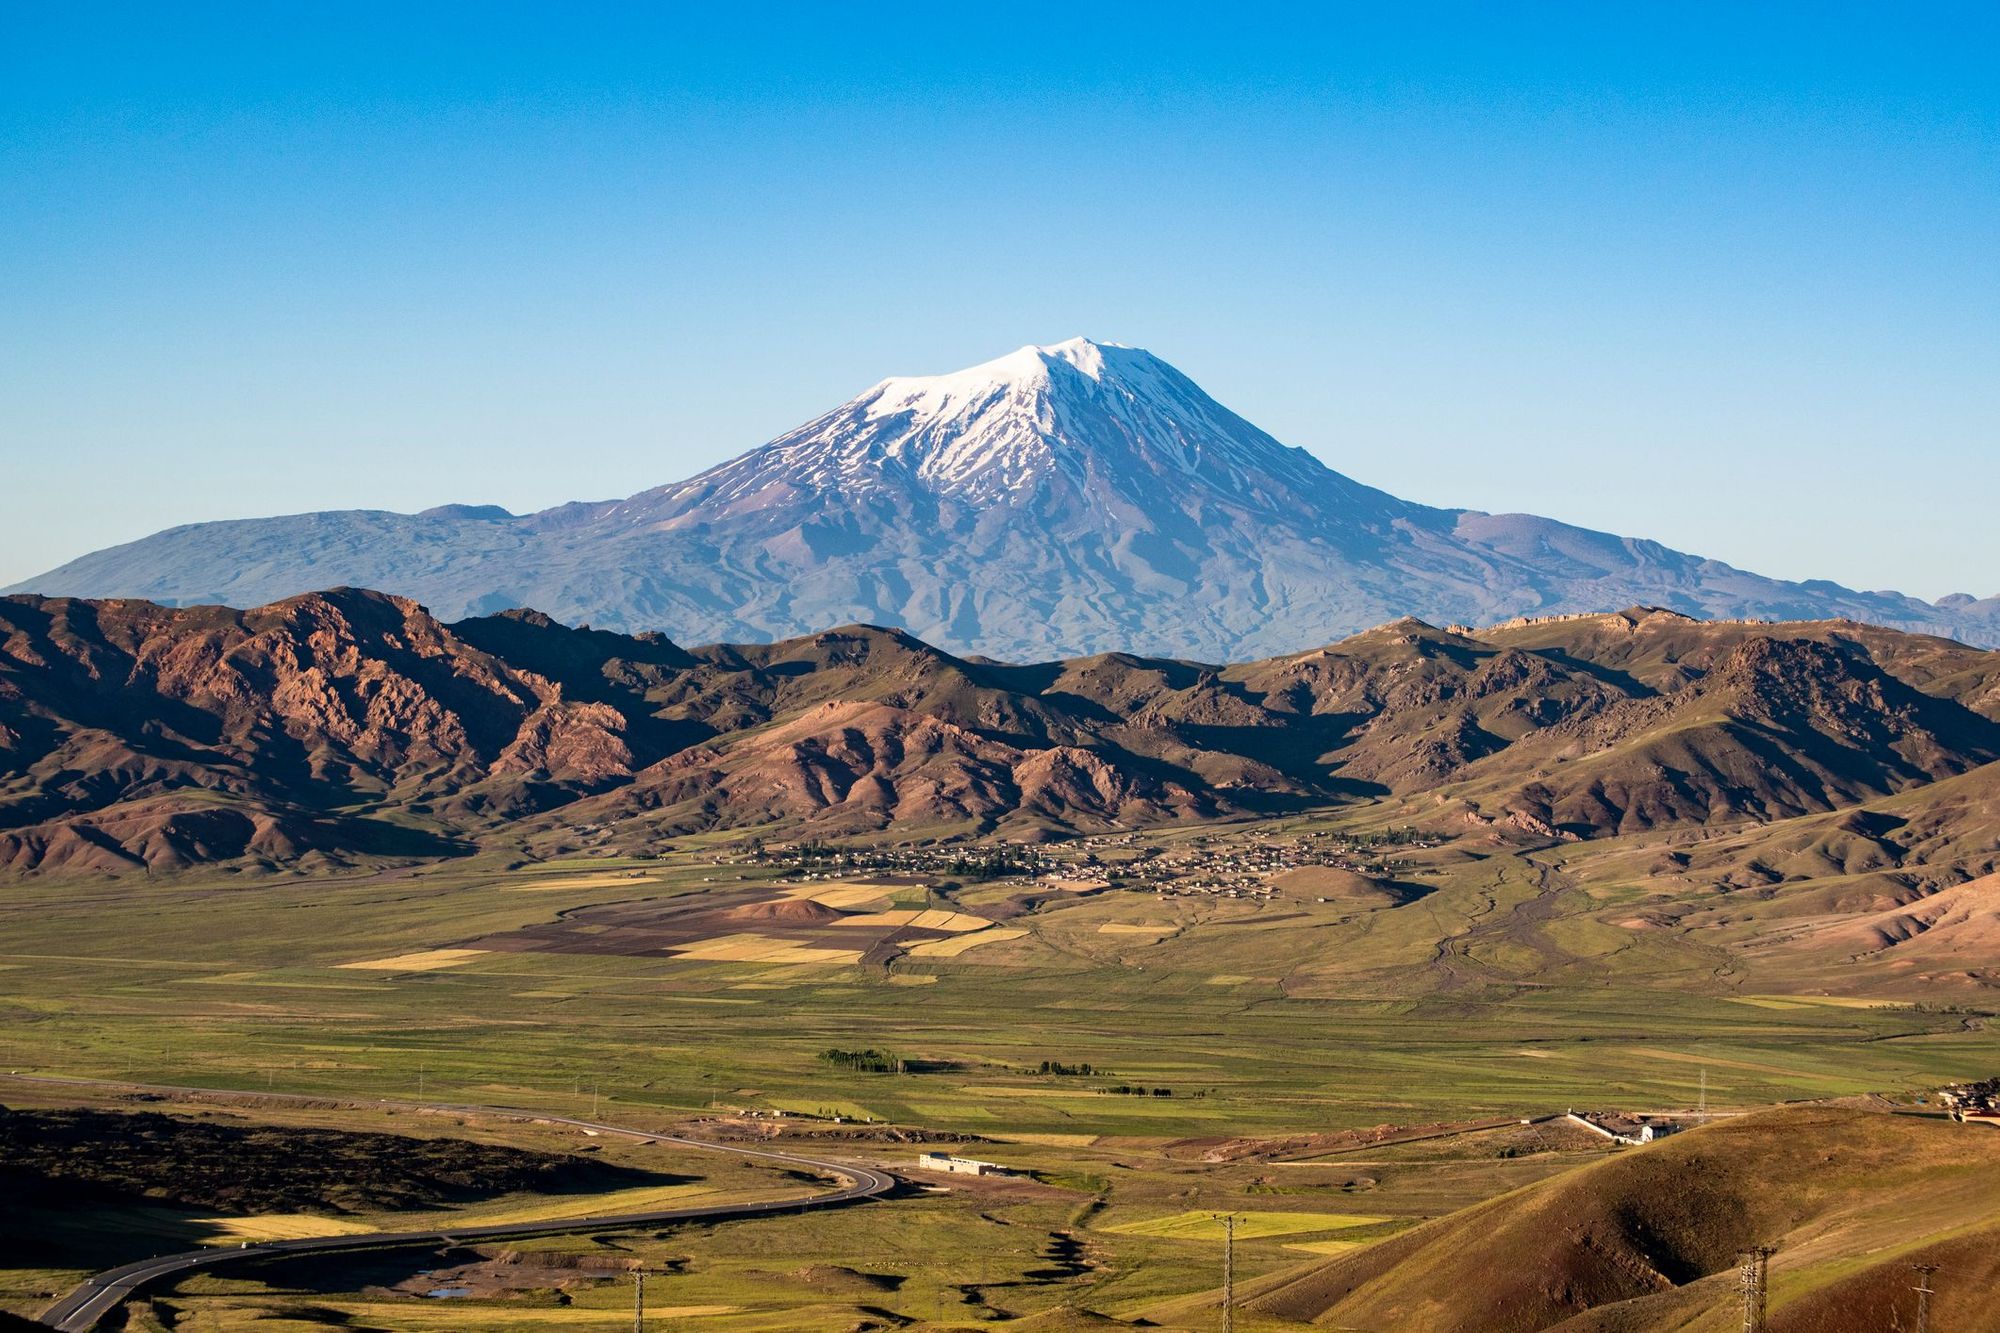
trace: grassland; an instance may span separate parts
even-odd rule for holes
[[[659,1268],[657,1303],[686,1308],[690,1328],[793,1330],[896,1320],[1066,1319],[1067,1308],[1200,1328],[1212,1312],[1214,1212],[1287,1221],[1239,1230],[1239,1274],[1247,1279],[1371,1247],[1419,1222],[1573,1168],[1592,1148],[1528,1143],[1509,1156],[1490,1142],[1234,1157],[1211,1146],[1378,1126],[1525,1116],[1575,1105],[1626,1109],[1725,1108],[1926,1088],[2000,1066],[2000,1045],[1973,1005],[1918,1005],[1921,990],[1889,984],[1845,991],[1779,953],[1744,947],[1765,924],[1752,900],[1700,929],[1659,929],[1659,902],[1681,889],[1646,872],[1659,850],[1642,839],[1573,848],[1454,845],[1408,856],[1397,893],[1364,903],[1294,888],[1263,899],[1092,885],[1020,912],[1021,885],[786,880],[775,867],[717,864],[720,841],[691,839],[660,860],[581,860],[521,868],[475,863],[356,879],[19,884],[8,887],[0,959],[0,1071],[297,1093],[344,1107],[378,1096],[525,1106],[661,1127],[780,1126],[805,1143],[868,1121],[985,1139],[975,1150],[1035,1175],[1007,1186],[976,1184],[842,1213],[511,1247],[520,1253],[430,1256],[426,1270],[467,1269],[483,1329],[630,1327],[623,1263]],[[163,1318],[190,1327],[281,1329],[305,1316],[383,1328],[464,1327],[465,1301],[423,1299],[417,1272],[300,1266],[199,1280],[161,1298]],[[767,916],[655,949],[646,933],[733,895],[885,918],[863,927]],[[1130,852],[1263,840],[1315,826],[1301,820],[1158,835]],[[864,1130],[827,1148],[906,1167],[915,1154]],[[929,931],[888,952],[825,948],[828,936],[904,930]],[[873,1072],[824,1057],[829,1050],[886,1052],[907,1072]],[[57,1279],[45,1272],[9,1279],[15,1309]],[[525,1197],[490,1205],[505,1216],[570,1205]],[[156,1217],[132,1236],[187,1240]],[[284,1221],[214,1221],[212,1235]]]
[[[1705,1071],[1710,1101],[1724,1106],[1921,1087],[1986,1071],[2000,1047],[1978,1023],[1888,999],[1838,1003],[1747,967],[1726,936],[1607,925],[1639,891],[1608,876],[1583,888],[1530,857],[1503,855],[1431,866],[1422,899],[1375,912],[1298,897],[1207,901],[1117,890],[1061,900],[990,932],[953,933],[882,966],[777,942],[750,958],[466,949],[466,941],[526,929],[596,905],[697,897],[771,872],[725,869],[697,859],[649,864],[644,877],[451,869],[357,881],[12,885],[0,962],[0,1069],[351,1096],[449,1095],[575,1110],[592,1102],[685,1112],[841,1103],[867,1117],[961,1131],[1155,1135],[1324,1129],[1391,1121],[1534,1113],[1567,1105],[1690,1106]],[[870,1046],[915,1059],[932,1072],[885,1076],[827,1065],[822,1050]],[[1046,1061],[1090,1064],[1104,1078],[1023,1077]],[[1171,1089],[1170,1098],[1111,1096],[1111,1082]],[[977,915],[997,889],[960,891],[954,909]]]

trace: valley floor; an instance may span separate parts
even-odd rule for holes
[[[1244,1213],[1236,1274],[1248,1294],[1467,1207],[1603,1161],[1610,1145],[1537,1127],[1383,1144],[1368,1130],[1508,1121],[1563,1111],[1731,1112],[1786,1102],[1916,1095],[2000,1068],[1987,989],[1966,968],[1893,966],[1897,958],[1810,948],[1841,875],[1721,893],[1645,838],[1574,844],[1496,838],[1384,839],[1393,809],[1371,824],[1300,819],[1083,841],[993,880],[745,858],[728,841],[689,839],[660,860],[449,866],[360,878],[25,883],[9,887],[0,957],[0,1071],[303,1094],[345,1129],[363,1098],[499,1103],[719,1135],[769,1135],[913,1172],[921,1139],[1032,1174],[1016,1180],[933,1179],[951,1189],[817,1217],[778,1218],[643,1237],[547,1240],[407,1268],[312,1268],[196,1279],[159,1299],[179,1326],[282,1328],[321,1307],[356,1327],[449,1328],[465,1300],[495,1302],[482,1328],[629,1327],[630,1286],[591,1267],[613,1252],[664,1271],[653,1297],[693,1327],[780,1329],[1018,1319],[1020,1327],[1090,1327],[1083,1310],[1172,1327],[1212,1327],[1219,1257],[1208,1214]],[[1297,864],[1312,837],[1351,839],[1357,870]],[[1236,1327],[1284,1326],[1303,1312],[1278,1299],[1239,1314]],[[27,1311],[60,1274],[10,1278],[7,1304]]]

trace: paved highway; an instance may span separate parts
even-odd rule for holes
[[[358,1234],[253,1243],[233,1248],[211,1248],[147,1259],[95,1275],[44,1313],[40,1322],[67,1333],[89,1333],[110,1311],[146,1288],[220,1265],[308,1253],[325,1253],[411,1247],[591,1231],[633,1229],[684,1221],[714,1221],[834,1206],[881,1196],[897,1183],[891,1175],[869,1167],[674,1136],[518,1108],[370,1099],[339,1099],[373,1106],[495,1116],[565,1125],[596,1133],[758,1159],[833,1177],[843,1183],[838,1188],[805,1197],[532,1222],[469,1226],[444,1230]],[[101,1082],[90,1080],[13,1076],[18,1082],[266,1099],[322,1101],[326,1098],[220,1089]]]

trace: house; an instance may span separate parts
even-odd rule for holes
[[[1991,1078],[1971,1083],[1951,1085],[1938,1091],[1936,1099],[1953,1119],[1962,1122],[2000,1124],[2000,1078]]]
[[[927,1152],[920,1154],[917,1163],[919,1169],[949,1173],[982,1176],[1011,1176],[1015,1172],[997,1164],[943,1153]]]
[[[1673,1122],[1643,1116],[1593,1112],[1580,1113],[1570,1110],[1565,1113],[1568,1120],[1622,1144],[1637,1146],[1652,1142],[1656,1138],[1673,1132],[1681,1127]]]

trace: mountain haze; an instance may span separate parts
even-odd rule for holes
[[[1409,613],[1441,625],[1649,604],[1707,617],[1858,620],[2000,644],[2000,599],[1940,602],[1769,579],[1658,545],[1537,518],[1425,507],[1358,483],[1257,429],[1159,358],[1139,349],[1074,338],[945,375],[889,379],[796,430],[694,478],[616,501],[572,504],[521,517],[490,506],[450,505],[416,514],[342,511],[192,525],[83,557],[16,588],[44,594],[254,605],[333,585],[368,586],[421,600],[447,620],[530,604],[561,620],[623,630],[661,630],[684,642],[778,638],[850,621],[896,625],[945,648],[1019,660],[1122,650],[1223,660],[1300,650]],[[1703,480],[1662,477],[1698,504]]]

